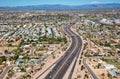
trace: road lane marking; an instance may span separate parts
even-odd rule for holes
[[[62,65],[62,67],[61,65],[59,69],[53,77],[52,79],[56,79],[55,78],[61,69],[62,69],[63,65],[65,65],[68,60],[73,53],[77,47],[78,41],[79,40],[75,38],[77,41],[75,47],[72,51],[68,57]],[[70,32],[70,31],[69,30],[69,32]],[[72,38],[72,37],[71,36],[71,38]],[[72,41],[73,41],[73,40],[72,39]]]

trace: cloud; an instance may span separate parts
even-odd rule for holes
[[[91,4],[98,4],[102,2],[96,1],[92,1]]]

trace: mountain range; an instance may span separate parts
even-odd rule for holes
[[[9,7],[0,7],[0,9],[4,9],[17,10],[53,10],[51,9],[55,10],[53,9],[57,10],[56,9],[60,10],[65,9],[85,9],[96,8],[94,9],[103,8],[120,8],[120,3],[107,3],[105,4],[92,4],[78,5],[74,6],[70,5],[65,5],[55,4],[51,5],[47,4],[43,5],[37,5],[23,6]]]

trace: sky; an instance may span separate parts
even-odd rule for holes
[[[120,0],[0,0],[0,7],[7,6],[21,6],[32,5],[36,5],[49,4],[56,4],[69,5],[78,5],[89,4],[102,3],[120,3]]]

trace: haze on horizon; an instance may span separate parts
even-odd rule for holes
[[[8,6],[12,7],[13,6],[22,6],[33,5],[37,5],[50,4],[56,4],[69,5],[77,5],[90,4],[94,4],[107,3],[120,3],[120,0],[18,0],[20,1],[16,0],[0,0],[0,7]]]

